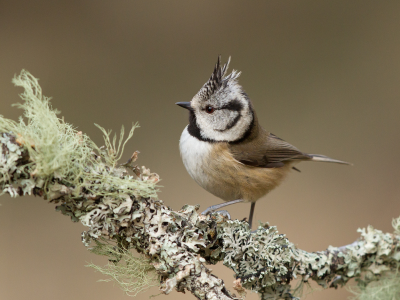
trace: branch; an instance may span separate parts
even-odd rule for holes
[[[161,292],[168,294],[174,289],[180,292],[189,291],[199,299],[236,299],[235,295],[227,290],[223,281],[212,274],[205,264],[214,264],[221,261],[236,273],[235,290],[243,297],[245,288],[260,292],[262,299],[296,299],[289,283],[296,278],[304,282],[312,280],[325,288],[343,286],[352,278],[357,278],[360,285],[365,286],[390,270],[397,270],[400,258],[398,234],[384,233],[369,226],[360,230],[360,239],[345,247],[330,247],[324,251],[310,253],[296,248],[283,234],[279,234],[275,226],[261,224],[256,232],[250,232],[247,222],[229,220],[218,214],[204,216],[198,213],[199,206],[185,206],[179,211],[174,211],[156,198],[158,175],[143,167],[133,166],[137,153],[124,165],[118,165],[117,161],[123,150],[123,130],[119,140],[110,138],[110,133],[105,131],[105,147],[98,147],[85,135],[72,129],[72,126],[59,119],[49,105],[48,98],[42,96],[37,80],[24,70],[14,81],[16,85],[23,86],[26,90],[21,96],[25,102],[20,105],[25,111],[26,122],[16,122],[0,117],[0,190],[14,197],[34,194],[56,204],[56,209],[74,221],[79,221],[89,229],[82,234],[83,243],[88,247],[93,240],[104,238],[115,241],[120,249],[135,249],[149,258],[159,276]],[[128,138],[134,133],[132,129]]]

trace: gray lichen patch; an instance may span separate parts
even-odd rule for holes
[[[223,263],[235,271],[237,277],[240,278],[243,286],[249,289],[257,290],[280,283],[290,282],[292,278],[291,272],[287,271],[292,259],[292,248],[295,248],[286,238],[283,234],[279,234],[275,226],[271,226],[262,223],[255,233],[251,233],[246,223],[236,220],[226,222],[219,229],[218,235],[223,241],[223,246],[222,251],[224,255]]]

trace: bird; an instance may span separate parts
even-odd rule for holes
[[[190,101],[175,103],[189,111],[189,123],[182,132],[179,143],[180,152],[183,163],[190,176],[203,188],[226,202],[208,207],[202,214],[207,215],[229,205],[242,202],[251,202],[248,224],[251,230],[256,201],[277,187],[293,169],[299,171],[295,166],[298,162],[305,161],[326,162],[342,164],[350,164],[344,161],[333,159],[324,155],[305,153],[260,126],[254,107],[249,97],[237,80],[241,73],[234,70],[227,76],[227,72],[231,58],[224,64],[221,64],[221,55],[218,59],[210,78]]]

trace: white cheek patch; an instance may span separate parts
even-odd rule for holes
[[[217,115],[214,117],[209,116],[209,117],[202,115],[197,115],[197,124],[200,129],[200,132],[203,138],[218,141],[234,141],[242,137],[248,128],[252,121],[252,114],[247,110],[242,111],[241,114],[239,112],[226,110],[221,116]]]
[[[220,129],[216,128],[215,129],[222,132],[228,130],[232,128],[238,123],[241,118],[242,117],[240,112],[227,110],[226,113],[226,118],[227,121],[224,127]]]
[[[214,131],[214,127],[218,121],[218,119],[217,118],[205,115],[205,112],[201,112],[197,114],[196,117],[197,124],[200,129],[201,133],[204,136],[202,137],[208,138],[203,134],[208,135],[211,131],[212,133]]]
[[[234,120],[239,116],[240,116],[239,112],[227,110],[223,109],[225,110],[216,110],[214,113],[210,114],[202,113],[198,118],[200,128],[209,128],[209,129],[222,132],[232,127],[231,125],[233,120]]]

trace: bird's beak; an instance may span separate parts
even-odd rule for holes
[[[175,104],[189,110],[192,110],[191,103],[189,102],[179,102],[175,103]]]

